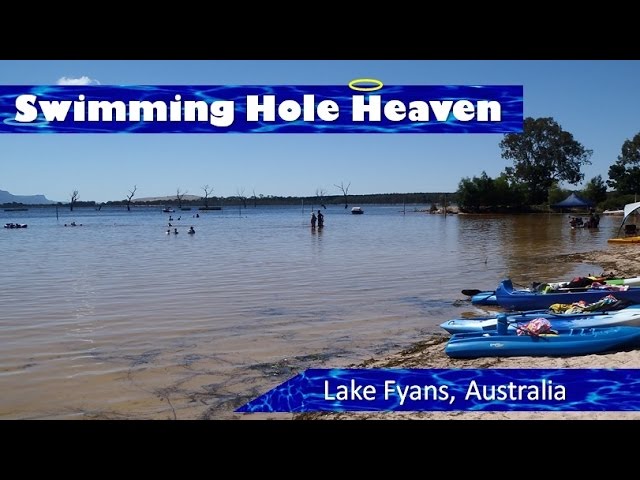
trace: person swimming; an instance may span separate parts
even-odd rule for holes
[[[195,231],[193,226],[192,225],[188,231],[188,234],[195,234]]]

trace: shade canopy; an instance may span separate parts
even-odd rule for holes
[[[635,211],[640,208],[640,202],[636,202],[634,203],[628,204],[624,206],[624,213],[623,220],[623,224],[629,216]]]
[[[551,207],[560,208],[566,208],[587,207],[593,207],[593,202],[583,199],[574,193],[571,193],[567,198],[560,202],[553,205]]]
[[[640,209],[640,202],[636,202],[634,203],[626,204],[623,211],[624,213],[622,222],[618,231],[618,237],[620,234],[620,232],[625,225],[625,223],[629,216],[631,216],[636,210]]]

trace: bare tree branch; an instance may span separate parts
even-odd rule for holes
[[[326,207],[324,203],[324,196],[325,196],[327,192],[323,189],[319,187],[319,188],[316,189],[316,196],[321,207],[322,206],[325,210],[326,208]]]
[[[133,190],[129,191],[129,195],[127,197],[127,210],[130,211],[130,206],[132,202],[132,198],[133,198],[137,189],[137,187],[135,184]]]
[[[244,194],[245,190],[245,188],[243,187],[238,187],[237,190],[237,194],[238,198],[242,201],[244,208],[246,208],[246,198]]]
[[[341,190],[344,197],[345,206],[344,209],[348,208],[348,204],[347,199],[348,195],[348,191],[350,187],[351,183],[349,181],[349,184],[345,186],[343,181],[340,185],[334,184],[335,186]]]
[[[207,185],[203,186],[202,189],[203,189],[205,194],[203,198],[205,204],[205,208],[208,208],[208,200],[209,196],[213,191],[213,187],[209,187],[208,183]]]
[[[70,195],[70,211],[73,211],[74,206],[77,201],[79,196],[78,191],[76,188]]]
[[[177,198],[179,208],[182,208],[182,202],[184,197],[187,193],[188,191],[181,192],[180,188],[177,188],[176,198]]]

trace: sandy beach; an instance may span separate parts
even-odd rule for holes
[[[452,369],[459,368],[548,368],[552,369],[577,368],[620,368],[633,369],[640,368],[640,350],[571,357],[524,357],[464,359],[451,359],[444,352],[444,346],[450,336],[445,332],[418,342],[411,347],[400,352],[377,359],[372,358],[358,365],[352,365],[351,368],[412,368],[419,369],[442,368]],[[579,420],[640,420],[640,412],[562,412],[361,412],[318,412],[295,415],[294,419],[304,420],[323,419],[369,419],[384,420],[417,419],[504,420],[508,419],[521,420],[543,419],[548,420],[568,419]],[[600,266],[603,273],[611,273],[621,277],[631,277],[640,276],[640,245],[626,245],[622,246],[611,246],[605,250],[557,256],[554,260],[560,262],[587,263]]]

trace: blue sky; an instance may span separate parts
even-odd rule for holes
[[[349,194],[455,191],[461,178],[480,175],[483,170],[495,177],[512,163],[501,158],[500,134],[178,134],[74,134],[70,135],[4,134],[0,136],[0,189],[19,195],[43,194],[55,201],[68,201],[71,192],[77,188],[80,200],[106,201],[123,199],[136,184],[136,197],[175,195],[177,189],[202,196],[204,184],[211,186],[215,196],[252,195],[314,196],[317,189],[338,195],[337,183],[351,184]],[[27,60],[21,61],[0,61],[0,85],[54,85],[62,78],[77,79],[84,77],[104,85],[343,85],[356,78],[376,78],[389,85],[524,85],[524,116],[552,117],[586,147],[593,150],[592,165],[584,167],[585,181],[599,174],[606,180],[609,166],[615,161],[625,140],[640,132],[640,61],[578,60],[506,60],[326,61],[276,61],[90,60],[84,61]]]

